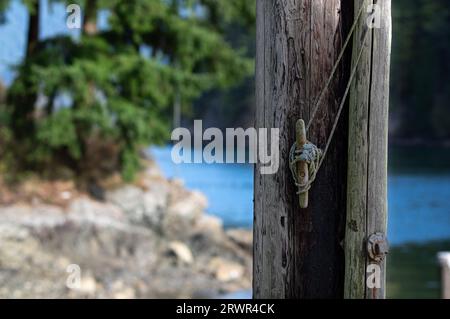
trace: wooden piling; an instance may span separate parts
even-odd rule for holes
[[[309,0],[287,1],[257,0],[256,114],[256,128],[280,128],[279,146],[280,164],[279,171],[271,175],[261,175],[259,163],[255,166],[254,233],[254,263],[253,294],[257,298],[385,298],[385,270],[387,203],[387,139],[391,22],[391,0],[354,0],[354,8],[345,0]],[[327,142],[351,69],[348,57],[352,56],[354,67],[361,48],[362,52],[350,97],[350,116],[344,111],[333,141],[309,194],[309,205],[305,210],[300,207],[288,163],[289,151],[295,140],[296,119],[309,120],[318,95],[323,88],[341,49],[342,43],[353,21],[352,12],[356,14],[363,5],[367,8],[376,2],[381,11],[381,29],[368,29],[368,14],[361,15],[353,40],[353,53],[347,53],[328,90],[308,134],[309,140],[320,147]],[[367,284],[369,268],[374,269],[380,280],[375,280],[375,288]]]
[[[438,254],[438,258],[441,269],[441,283],[442,299],[450,299],[450,252],[442,252]]]
[[[349,112],[349,136],[348,159],[347,199],[347,210],[345,240],[345,298],[361,298],[376,299],[385,298],[385,279],[386,261],[383,257],[387,249],[387,244],[384,239],[387,227],[387,145],[388,123],[389,89],[389,76],[391,45],[391,0],[355,0],[355,13],[362,6],[368,8],[375,3],[380,10],[381,28],[368,29],[367,14],[360,19],[354,38],[353,49],[353,66],[356,58],[355,52],[363,51],[354,82],[351,89]],[[379,287],[373,287],[366,282],[371,275],[380,276]],[[380,260],[375,260],[371,254],[380,253]],[[373,243],[369,242],[372,235],[375,239]],[[364,37],[365,32],[369,32],[368,37]]]
[[[257,0],[256,113],[256,128],[280,128],[279,144],[280,164],[278,172],[271,175],[261,175],[260,164],[255,165],[254,194],[254,260],[253,293],[255,298],[342,298],[344,289],[344,252],[342,246],[345,228],[347,157],[347,109],[343,113],[330,148],[309,194],[309,203],[306,209],[300,208],[297,192],[289,167],[289,151],[296,139],[296,121],[301,118],[308,122],[314,105],[331,72],[353,19],[352,9],[347,0],[305,0],[289,1]],[[330,133],[349,74],[351,49],[349,49],[326,92],[316,117],[308,133],[308,140],[320,147],[325,145]]]

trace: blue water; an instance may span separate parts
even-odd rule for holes
[[[450,239],[450,175],[422,175],[418,174],[409,176],[399,175],[389,176],[388,185],[388,205],[389,209],[388,232],[388,237],[393,244],[399,244],[407,242],[420,242],[444,239]]]
[[[446,170],[439,172],[421,171],[415,167],[414,170],[391,173],[388,179],[388,206],[389,210],[388,235],[391,244],[396,245],[412,242],[423,242],[442,239],[450,239],[450,172]],[[221,217],[224,221],[225,226],[251,227],[253,218],[253,169],[252,165],[236,164],[183,164],[177,165],[172,162],[170,154],[170,147],[158,148],[153,147],[151,152],[166,176],[170,178],[179,178],[185,181],[187,188],[199,190],[207,196],[209,203],[208,212]],[[409,166],[409,158],[404,160],[405,166]]]

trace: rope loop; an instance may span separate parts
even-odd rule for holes
[[[295,142],[291,148],[289,158],[289,165],[295,184],[298,189],[297,194],[303,194],[309,191],[315,179],[320,165],[319,165],[323,152],[317,146],[310,142],[306,142],[302,148],[298,149]],[[309,178],[307,183],[299,183],[297,172],[297,162],[306,162],[308,165]]]

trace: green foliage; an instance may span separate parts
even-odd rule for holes
[[[226,39],[225,32],[232,24],[245,26],[254,22],[254,8],[244,0],[223,1],[111,0],[78,1],[83,6],[95,4],[98,12],[103,9],[109,13],[109,27],[92,34],[84,31],[80,39],[63,36],[59,36],[41,41],[36,51],[17,68],[18,76],[10,88],[2,124],[12,132],[14,144],[21,146],[8,148],[20,161],[13,162],[21,169],[43,172],[53,171],[55,166],[62,165],[72,170],[75,175],[91,177],[120,170],[126,179],[132,179],[140,167],[139,154],[140,150],[152,143],[161,143],[167,140],[172,106],[177,95],[186,110],[205,90],[230,87],[253,72],[253,60],[246,57],[246,48],[234,44]],[[102,156],[97,150],[102,148],[111,150]],[[86,170],[93,167],[94,172]],[[108,162],[117,164],[103,165]]]
[[[9,6],[10,2],[10,0],[0,0],[0,25],[6,22],[5,12]]]
[[[391,81],[391,103],[393,114],[399,118],[400,126],[395,135],[405,138],[423,137],[428,138],[450,138],[450,108],[448,103],[450,95],[450,7],[447,0],[397,0],[392,2],[394,27]]]

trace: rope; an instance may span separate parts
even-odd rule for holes
[[[356,74],[357,69],[362,56],[362,54],[364,51],[364,46],[362,45],[360,50],[356,61],[350,77],[342,100],[337,113],[329,138],[324,149],[322,158],[321,159],[317,169],[319,169],[321,166],[326,155],[332,140],[338,124],[340,116],[342,112],[344,106],[354,78]],[[364,44],[368,34],[368,30],[366,29],[363,40],[362,44]]]
[[[301,194],[305,193],[309,191],[316,177],[318,169],[319,163],[319,159],[322,158],[322,151],[315,145],[309,142],[305,143],[301,149],[297,149],[295,143],[291,148],[289,158],[290,158],[289,165],[290,169],[296,185],[298,189],[297,194]],[[299,183],[296,164],[301,161],[308,164],[309,179],[306,184]]]
[[[315,145],[308,141],[301,149],[297,149],[296,142],[292,145],[289,156],[289,165],[294,182],[298,189],[297,194],[303,194],[309,191],[324,160],[334,135],[344,106],[359,65],[364,50],[364,46],[368,33],[369,35],[368,29],[365,29],[361,47],[351,73],[332,128],[324,150],[324,152]],[[362,5],[345,41],[337,60],[328,79],[317,100],[312,112],[310,119],[306,128],[307,133],[315,117],[326,91],[330,85],[336,71],[355,29],[363,11],[364,7]],[[300,161],[308,163],[309,178],[307,183],[299,183],[296,165]]]
[[[338,56],[338,57],[328,78],[326,83],[319,96],[312,111],[310,119],[306,128],[306,132],[308,132],[311,125],[315,117],[319,107],[324,97],[327,90],[328,89],[341,61],[352,36],[365,7],[363,4],[361,7],[350,30]]]

